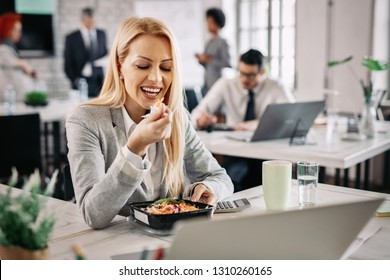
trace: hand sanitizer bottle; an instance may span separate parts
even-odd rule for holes
[[[83,102],[87,101],[88,99],[88,84],[85,78],[80,78],[78,82],[78,88],[80,96],[80,101]]]

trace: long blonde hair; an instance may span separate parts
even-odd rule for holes
[[[133,40],[139,36],[146,34],[158,37],[167,38],[170,42],[173,64],[173,76],[172,83],[164,98],[164,103],[170,108],[173,113],[172,130],[170,138],[164,140],[163,144],[164,148],[163,163],[163,180],[165,184],[169,186],[169,196],[177,196],[182,192],[184,179],[183,167],[185,128],[185,111],[183,103],[183,91],[180,74],[180,68],[179,54],[173,34],[167,26],[162,22],[153,18],[137,18],[133,17],[125,20],[119,27],[112,46],[109,59],[109,64],[101,92],[98,98],[87,102],[87,104],[108,106],[112,108],[118,108],[124,105],[127,95],[123,81],[124,80],[120,80],[119,66],[123,63],[129,52],[130,46]]]

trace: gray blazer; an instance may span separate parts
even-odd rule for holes
[[[127,202],[135,202],[148,200],[147,188],[143,181],[150,168],[151,164],[143,169],[138,169],[122,155],[121,148],[126,145],[127,139],[125,132],[125,125],[120,107],[115,109],[104,106],[78,106],[66,119],[66,133],[68,144],[68,157],[77,203],[87,224],[93,228],[103,228],[109,225],[113,218],[118,214],[129,215],[129,210],[126,206]],[[186,131],[184,162],[184,174],[190,184],[184,187],[183,197],[188,197],[195,183],[203,182],[207,185],[212,187],[219,201],[233,193],[233,184],[223,168],[217,162],[198,137],[189,120],[187,120]],[[169,188],[162,183],[160,197],[167,197]],[[161,141],[157,144],[162,146]]]

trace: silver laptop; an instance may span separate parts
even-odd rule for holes
[[[226,135],[226,137],[236,140],[251,142],[284,138],[289,138],[295,133],[297,137],[304,137],[310,129],[315,119],[325,106],[325,101],[314,101],[310,102],[285,103],[281,104],[272,104],[268,105],[259,122],[258,126],[254,132],[233,132]]]
[[[165,259],[192,259],[196,260],[227,259],[235,260],[252,259],[340,259],[347,248],[352,243],[383,201],[383,199],[370,199],[356,202],[294,210],[284,212],[255,215],[223,220],[188,220],[176,224],[175,233],[171,247],[166,252]],[[141,252],[111,256],[113,259],[140,259]],[[156,251],[149,251],[148,256],[154,256]]]
[[[166,257],[168,259],[199,259],[203,260],[214,259],[339,259],[373,215],[384,199],[371,199],[357,202],[296,210],[270,214],[249,216],[232,219],[211,221],[183,222],[175,234],[173,243]]]

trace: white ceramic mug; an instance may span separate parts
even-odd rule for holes
[[[291,187],[292,177],[292,163],[288,161],[276,160],[262,162],[262,169],[263,195],[267,210],[274,211],[280,211],[285,210],[288,204]]]

